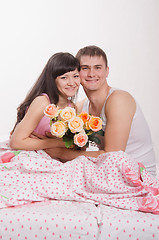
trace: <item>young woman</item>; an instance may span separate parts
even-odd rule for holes
[[[52,138],[40,139],[32,138],[31,135],[34,132],[39,133],[37,134],[45,135],[45,132],[50,132],[50,119],[44,115],[44,110],[48,104],[52,103],[58,105],[60,109],[64,108],[67,106],[75,107],[74,106],[73,102],[69,99],[74,97],[79,87],[80,83],[79,73],[80,67],[79,61],[75,57],[68,53],[64,53],[60,52],[53,55],[48,61],[41,74],[31,90],[23,102],[18,108],[17,115],[17,121],[10,139],[10,147],[14,149],[29,150],[37,150],[50,148],[64,146],[63,140],[56,138]]]

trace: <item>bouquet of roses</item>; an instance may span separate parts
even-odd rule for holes
[[[63,139],[64,142],[66,147],[68,148],[74,144],[75,145],[81,148],[81,147],[86,146],[86,148],[89,144],[89,141],[95,142],[96,144],[100,144],[100,139],[95,135],[97,134],[102,135],[103,137],[104,133],[102,129],[102,122],[101,118],[90,115],[85,112],[81,112],[78,116],[76,113],[75,109],[71,107],[66,107],[63,109],[59,109],[59,107],[53,104],[49,104],[44,110],[44,114],[50,118],[50,127],[51,125],[50,131],[52,135]]]

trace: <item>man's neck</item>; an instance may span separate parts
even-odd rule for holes
[[[109,91],[111,87],[107,85],[103,88],[95,91],[85,91],[86,94],[88,99],[89,99],[89,113],[93,115],[100,116],[101,111],[107,97],[109,93]]]

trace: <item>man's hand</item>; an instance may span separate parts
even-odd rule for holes
[[[44,136],[35,132],[31,132],[33,133],[29,136],[32,138],[37,139],[44,139],[48,138]]]
[[[50,132],[45,132],[46,136],[49,138],[57,138],[50,133]]]
[[[48,149],[43,150],[52,158],[58,160],[63,163],[67,162],[68,160],[61,159],[61,157],[64,151],[64,148],[52,148]]]

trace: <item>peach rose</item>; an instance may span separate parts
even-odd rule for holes
[[[61,110],[60,114],[61,118],[65,121],[69,121],[71,119],[76,116],[76,113],[74,108],[70,107],[65,107],[65,108]]]
[[[74,136],[74,144],[80,147],[81,147],[85,146],[88,140],[88,136],[85,134],[84,130],[79,133],[75,135]]]
[[[101,118],[93,116],[90,116],[90,119],[88,123],[89,126],[92,131],[96,132],[102,129],[102,122]]]
[[[83,124],[83,120],[79,117],[74,117],[68,122],[68,126],[72,133],[81,132],[83,128],[84,122]]]
[[[84,124],[89,120],[90,116],[87,112],[82,112],[77,116],[79,117],[83,120]]]
[[[44,111],[44,114],[52,119],[58,116],[59,112],[59,107],[53,104],[49,104],[48,107],[47,105]]]
[[[67,128],[64,122],[60,121],[58,121],[54,123],[51,125],[51,134],[57,137],[63,137],[65,134],[67,130]]]

